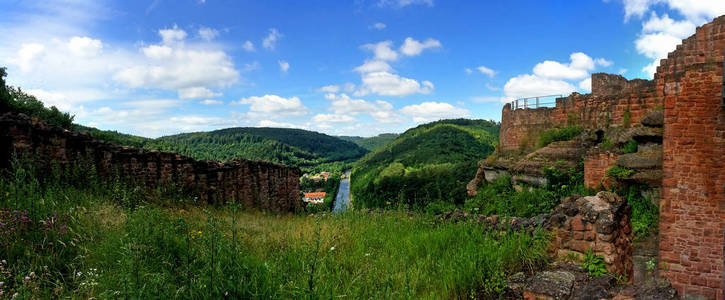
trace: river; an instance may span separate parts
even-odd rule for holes
[[[350,178],[350,173],[349,171],[345,173],[345,178],[341,180],[338,191],[335,201],[335,205],[333,209],[334,213],[345,211],[347,209],[349,202]]]

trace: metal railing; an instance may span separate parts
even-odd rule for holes
[[[549,107],[553,104],[554,106],[556,103],[555,99],[564,96],[560,94],[558,95],[552,95],[538,96],[522,98],[517,99],[511,102],[511,109],[513,110],[517,109],[530,108]],[[544,102],[542,100],[548,99],[554,97],[554,101]]]

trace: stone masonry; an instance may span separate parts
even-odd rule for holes
[[[508,172],[515,176],[521,174],[515,167],[524,163],[537,162],[544,167],[547,159],[531,160],[534,153],[550,151],[557,147],[548,146],[533,152],[540,132],[553,128],[566,126],[574,122],[582,126],[590,137],[597,136],[597,142],[583,155],[585,182],[589,188],[607,184],[606,171],[615,165],[633,169],[638,172],[624,180],[647,185],[652,188],[650,193],[661,200],[658,245],[659,275],[669,280],[680,295],[686,298],[724,299],[725,277],[725,16],[721,16],[698,28],[693,36],[686,39],[661,62],[653,80],[628,80],[618,75],[592,74],[592,93],[585,95],[574,93],[567,97],[557,99],[555,108],[513,109],[509,103],[503,107],[499,146],[494,154],[495,160],[479,162],[479,175],[468,185],[469,194],[474,194],[480,181],[488,180],[488,174]],[[622,153],[616,149],[632,139],[640,145],[636,153]],[[615,145],[612,151],[599,148],[605,139]]]
[[[215,161],[200,161],[174,153],[154,151],[122,146],[98,140],[85,133],[70,131],[54,126],[50,126],[41,120],[20,114],[7,113],[0,117],[0,168],[7,168],[14,152],[20,157],[32,158],[36,163],[48,167],[52,160],[62,166],[81,159],[90,159],[100,176],[109,177],[118,172],[125,179],[130,179],[152,189],[172,182],[190,195],[197,195],[201,201],[208,203],[224,203],[228,201],[242,202],[245,206],[281,212],[293,212],[302,207],[299,182],[300,169],[266,162],[238,159],[223,163]]]

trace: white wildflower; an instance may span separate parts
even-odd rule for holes
[[[332,246],[330,249],[330,251],[333,251],[335,248],[335,246]]]

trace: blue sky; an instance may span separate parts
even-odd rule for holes
[[[182,132],[209,130],[237,126],[297,127],[337,135],[370,136],[386,132],[400,132],[417,124],[445,118],[465,117],[499,120],[503,102],[517,97],[590,91],[589,75],[594,72],[618,73],[628,78],[650,78],[657,63],[697,26],[725,13],[725,0],[462,1],[416,0],[299,1],[242,1],[200,0],[98,1],[74,0],[28,1],[0,0],[3,10],[0,15],[0,65],[8,67],[8,82],[63,110],[76,114],[77,123],[151,137]]]

